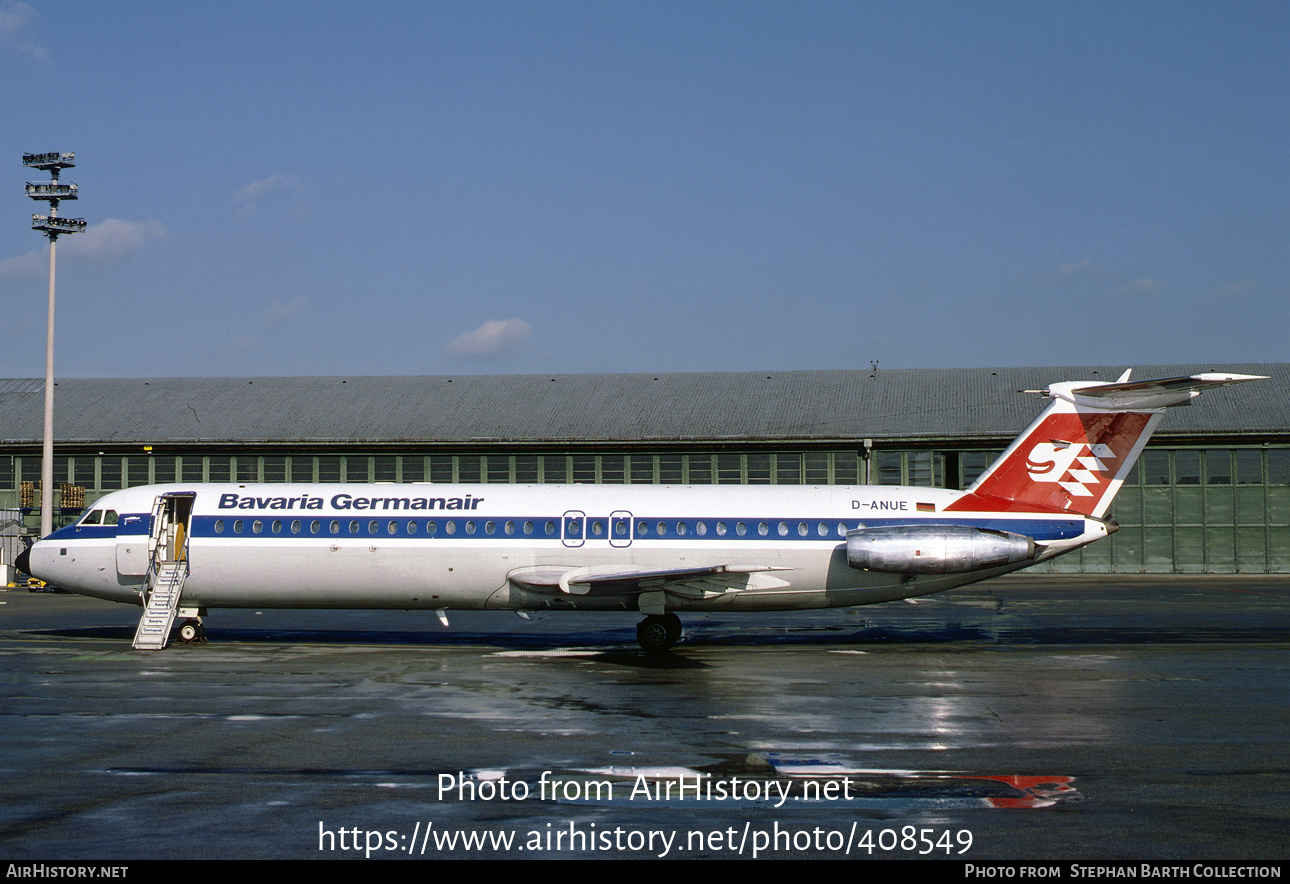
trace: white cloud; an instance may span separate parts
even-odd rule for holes
[[[1162,288],[1162,284],[1154,280],[1144,278],[1140,278],[1119,289],[1115,294],[1121,296],[1132,296],[1150,294],[1158,291]]]
[[[231,201],[240,207],[240,214],[251,215],[256,212],[258,198],[278,190],[286,190],[301,194],[306,192],[305,186],[293,176],[280,174],[276,174],[265,178],[254,181],[238,190]]]
[[[1035,281],[1041,283],[1062,282],[1084,271],[1091,270],[1093,263],[1091,256],[1079,262],[1066,263],[1059,265],[1053,272],[1036,277]]]
[[[29,27],[36,19],[36,14],[33,8],[17,0],[6,0],[0,7],[0,44],[8,51],[21,57],[46,62],[50,57],[49,50],[31,40],[26,34]]]
[[[159,221],[130,222],[119,219],[107,219],[102,222],[89,226],[81,233],[60,235],[57,255],[60,261],[65,259],[106,262],[122,258],[142,249],[148,241],[164,237],[167,231]],[[41,248],[0,262],[0,276],[8,278],[28,278],[48,274],[48,249]]]
[[[447,355],[476,358],[493,356],[505,351],[517,350],[527,339],[531,332],[531,326],[526,322],[517,318],[503,320],[489,320],[473,331],[464,332],[451,342],[446,351]]]
[[[286,305],[275,299],[265,316],[264,321],[266,325],[271,325],[297,314],[303,309],[308,300],[308,296],[302,296]]]

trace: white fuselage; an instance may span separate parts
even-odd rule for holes
[[[82,594],[138,604],[148,562],[166,542],[153,525],[154,502],[164,495],[190,498],[179,535],[187,544],[168,553],[187,562],[182,607],[637,610],[637,595],[555,586],[524,578],[534,573],[648,572],[723,566],[730,571],[668,596],[668,609],[767,611],[858,605],[932,593],[1023,567],[1104,537],[1108,526],[1078,514],[943,512],[962,492],[925,488],[869,486],[437,485],[433,484],[319,485],[194,485],[142,486],[102,497],[80,523],[58,530],[32,547],[30,563],[34,575]],[[845,531],[863,526],[969,524],[1033,537],[1041,551],[1032,562],[958,574],[918,576],[857,570],[847,564]]]

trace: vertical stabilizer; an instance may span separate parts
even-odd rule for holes
[[[1137,382],[1127,381],[1127,372],[1118,382],[1101,384],[1075,383],[1053,384],[1043,393],[1054,401],[971,486],[964,495],[946,509],[951,511],[992,512],[1051,512],[1072,513],[1102,518],[1168,406],[1187,404],[1204,389],[1262,378],[1244,375],[1210,374]]]

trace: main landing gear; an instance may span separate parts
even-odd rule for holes
[[[682,629],[680,618],[674,613],[670,612],[662,615],[649,615],[637,625],[637,642],[646,653],[660,653],[668,650],[679,640]]]

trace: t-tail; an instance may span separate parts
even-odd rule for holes
[[[1130,382],[1128,370],[1118,381],[1109,383],[1069,382],[1052,384],[1040,393],[1052,399],[1052,403],[1012,444],[947,510],[963,512],[1000,512],[1073,513],[1102,519],[1168,406],[1186,405],[1206,389],[1262,379],[1258,376],[1212,373],[1145,381]]]

